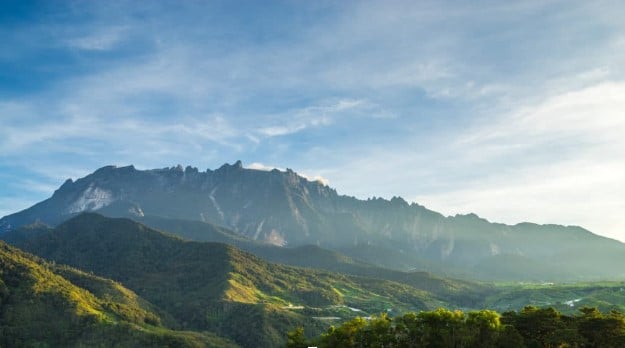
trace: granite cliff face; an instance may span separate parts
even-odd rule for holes
[[[295,246],[313,244],[334,249],[365,260],[393,268],[418,268],[431,270],[456,269],[493,273],[514,271],[522,275],[528,267],[546,275],[560,273],[573,277],[570,267],[560,268],[562,263],[583,265],[576,257],[589,254],[589,248],[602,248],[604,252],[620,254],[625,248],[621,243],[595,235],[579,227],[523,223],[514,226],[492,223],[473,214],[447,217],[414,203],[410,204],[401,198],[361,200],[339,194],[333,189],[317,181],[309,181],[291,170],[282,171],[276,170],[266,171],[245,169],[240,161],[231,165],[227,163],[218,169],[201,172],[195,168],[178,166],[164,169],[138,170],[133,167],[104,167],[81,179],[66,181],[50,198],[22,211],[0,219],[0,229],[7,230],[35,222],[56,225],[80,212],[92,211],[111,216],[137,217],[148,216],[203,221],[224,226],[248,238],[281,246]],[[612,275],[616,271],[611,268],[606,272]]]

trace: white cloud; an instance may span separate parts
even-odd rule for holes
[[[287,135],[296,133],[309,127],[305,124],[296,124],[288,126],[277,126],[263,127],[258,130],[259,134],[264,136],[271,137]]]
[[[607,82],[551,97],[537,105],[528,105],[503,117],[494,125],[483,125],[470,131],[453,145],[460,155],[455,170],[481,173],[475,180],[459,183],[442,191],[428,194],[417,194],[414,198],[434,208],[450,214],[454,212],[474,212],[506,222],[535,221],[545,223],[561,223],[582,225],[598,233],[625,241],[625,221],[621,218],[625,203],[625,185],[622,180],[625,176],[625,82]],[[481,170],[471,166],[483,166]]]
[[[128,27],[119,26],[114,27],[101,27],[95,32],[82,36],[73,38],[66,41],[70,47],[90,51],[105,51],[113,49],[123,38],[128,31]]]
[[[273,166],[265,165],[259,162],[255,162],[245,166],[245,168],[256,170],[266,171],[270,171],[275,169],[283,172],[286,171],[285,169]],[[298,175],[312,182],[318,182],[322,184],[327,186],[330,184],[329,180],[320,175],[308,175],[305,173],[297,171]]]
[[[247,165],[245,165],[245,168],[256,170],[266,171],[270,171],[276,169],[280,171],[285,171],[284,169],[266,165],[263,164],[258,162],[254,162]]]
[[[615,161],[598,165],[584,161],[571,161],[549,166],[542,166],[531,168],[518,168],[487,178],[482,182],[439,193],[417,195],[411,198],[433,209],[449,215],[473,212],[489,219],[512,224],[525,221],[540,223],[552,223],[582,226],[596,233],[625,241],[622,214],[625,204],[621,198],[625,192],[622,181],[625,170],[624,164]]]
[[[294,134],[312,127],[323,127],[332,125],[338,118],[346,118],[352,116],[356,113],[374,109],[375,106],[363,100],[341,99],[340,100],[324,104],[305,107],[292,110],[279,114],[266,116],[269,122],[280,123],[279,125],[273,125],[259,128],[257,132],[260,136],[271,137]],[[379,112],[373,114],[374,117],[379,114],[386,117],[386,114]]]
[[[318,182],[322,184],[323,185],[329,186],[330,185],[330,181],[326,178],[320,175],[309,175],[303,172],[298,172],[298,176],[299,175],[309,181],[314,182]]]
[[[479,148],[483,160],[485,155],[506,156],[511,148],[517,151],[536,149],[549,150],[548,154],[554,152],[550,147],[558,146],[563,150],[570,149],[575,151],[574,157],[586,156],[598,159],[606,157],[625,156],[625,138],[621,135],[625,134],[625,82],[606,82],[554,96],[539,104],[520,107],[505,117],[501,117],[492,124],[487,124],[488,120],[457,140],[456,147]],[[559,151],[555,151],[557,156],[567,155]]]
[[[218,144],[235,148],[240,148],[239,144],[233,140],[239,136],[239,132],[231,126],[229,122],[221,116],[209,115],[185,119],[184,123],[174,120],[169,120],[162,122],[152,122],[138,118],[118,119],[114,117],[98,116],[90,116],[89,109],[80,109],[75,116],[71,117],[60,116],[49,121],[42,120],[36,124],[23,125],[17,124],[8,124],[1,130],[0,149],[7,154],[18,151],[27,151],[44,147],[48,151],[66,151],[87,154],[88,146],[82,146],[70,145],[81,139],[90,139],[91,144],[98,142],[109,145],[111,150],[127,147],[133,147],[142,153],[147,149],[140,145],[152,143],[157,146],[149,151],[156,151],[158,147],[165,148],[170,147],[176,143],[183,144],[212,142]]]

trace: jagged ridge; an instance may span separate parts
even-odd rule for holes
[[[291,171],[244,169],[240,161],[232,165],[226,164],[216,170],[201,172],[191,167],[179,167],[151,170],[138,170],[133,167],[104,167],[85,177],[74,181],[69,180],[58,189],[51,198],[23,211],[0,219],[0,228],[6,230],[37,221],[55,225],[81,211],[96,211],[109,216],[155,216],[209,222],[226,227],[247,238],[277,245],[297,246],[311,244],[342,251],[363,260],[398,269],[418,269],[459,276],[506,280],[577,280],[625,277],[625,271],[608,259],[615,257],[624,261],[625,247],[622,243],[595,235],[581,228],[552,225],[519,224],[514,226],[492,223],[473,214],[447,217],[397,197],[390,200],[378,199],[363,200],[337,194],[335,190],[319,182],[312,182]],[[588,257],[599,260],[591,264],[580,262]],[[592,251],[602,248],[602,253]]]

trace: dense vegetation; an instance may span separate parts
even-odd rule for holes
[[[220,242],[233,245],[240,249],[251,253],[265,260],[288,265],[319,269],[344,274],[394,281],[422,290],[433,293],[443,300],[460,306],[473,308],[481,305],[480,300],[486,295],[494,292],[493,286],[472,282],[435,276],[428,272],[412,271],[400,271],[376,266],[347,256],[336,251],[325,249],[315,245],[308,245],[296,247],[280,247],[252,240],[227,229],[207,222],[165,218],[152,216],[146,216],[133,219],[153,228],[171,233],[189,240],[205,242]]]
[[[487,348],[492,347],[591,347],[616,348],[625,346],[625,317],[622,313],[613,311],[605,315],[595,308],[583,307],[580,314],[571,316],[564,315],[552,308],[540,308],[529,306],[517,312],[512,311],[501,314],[489,310],[473,311],[466,314],[462,312],[443,309],[406,314],[395,318],[383,314],[366,319],[356,318],[336,327],[332,326],[326,333],[309,340],[305,338],[303,328],[298,328],[288,333],[288,347],[295,348],[314,346],[323,347],[479,347]]]
[[[432,292],[415,288],[408,284],[366,277],[359,277],[270,263],[226,244],[190,242],[149,228],[131,220],[107,218],[96,214],[83,214],[68,221],[54,229],[36,232],[10,233],[4,236],[19,247],[38,256],[116,280],[170,315],[181,329],[199,331],[207,330],[229,337],[244,346],[275,346],[286,341],[283,333],[293,326],[300,325],[320,334],[332,318],[348,319],[355,316],[389,310],[398,313],[414,310],[425,310],[448,305],[445,299]]]
[[[0,241],[0,346],[5,347],[38,346],[44,347],[55,346],[116,346],[121,347],[154,346],[198,347],[209,346],[235,346],[230,342],[211,334],[185,331],[172,331],[163,325],[164,321],[153,306],[116,282],[87,274],[78,270],[47,263],[8,245]]]

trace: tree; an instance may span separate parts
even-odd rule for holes
[[[367,322],[364,318],[358,317],[343,324],[337,328],[331,326],[326,333],[322,334],[319,343],[319,347],[355,347],[357,335],[361,330],[367,326]]]
[[[495,347],[497,342],[498,336],[501,328],[500,317],[497,312],[490,310],[482,310],[480,311],[469,312],[466,321],[467,330],[470,337],[469,341],[472,346],[478,346],[486,348],[489,347]]]
[[[603,347],[611,348],[625,347],[625,317],[622,313],[614,311],[605,316],[595,308],[583,308],[580,316],[566,316],[551,308],[540,308],[528,306],[517,312],[512,311],[501,314],[490,310],[473,311],[466,315],[462,312],[443,309],[406,314],[393,320],[385,314],[371,318],[369,322],[362,318],[353,319],[336,328],[332,327],[316,341],[311,344],[321,347],[402,347],[411,348],[421,347],[462,348],[467,347],[505,348],[540,347]],[[306,344],[302,330],[289,333],[289,347],[300,347],[295,344]]]
[[[380,315],[371,317],[367,326],[360,330],[357,335],[355,345],[361,347],[395,347],[397,344],[394,329],[391,325],[392,321],[388,316],[387,313],[381,313]]]
[[[304,329],[303,327],[299,327],[287,333],[287,347],[290,348],[300,348],[307,347],[309,346],[307,341],[304,335]]]
[[[421,330],[423,335],[419,338],[422,346],[431,347],[433,348],[438,347],[444,348],[449,347],[461,347],[466,339],[465,325],[464,324],[465,316],[463,312],[459,311],[452,311],[441,308],[430,312],[421,312],[416,316],[423,326]]]
[[[514,326],[510,325],[502,325],[495,344],[495,347],[502,348],[519,348],[526,347],[523,338],[519,332],[518,332]]]
[[[625,347],[625,317],[619,312],[613,311],[607,316],[603,315],[600,311],[595,308],[582,308],[581,311],[584,314],[579,318],[578,329],[579,333],[586,341],[589,347]]]
[[[423,326],[418,319],[416,314],[411,312],[395,319],[395,334],[398,347],[406,347],[410,348],[421,347],[420,343],[423,332]]]
[[[513,312],[506,312],[502,318],[503,323],[514,326],[523,337],[526,345],[529,347],[557,347],[561,343],[565,343],[557,332],[565,328],[560,318],[560,313],[552,308],[546,308],[542,309],[534,306],[526,306],[517,314]]]

